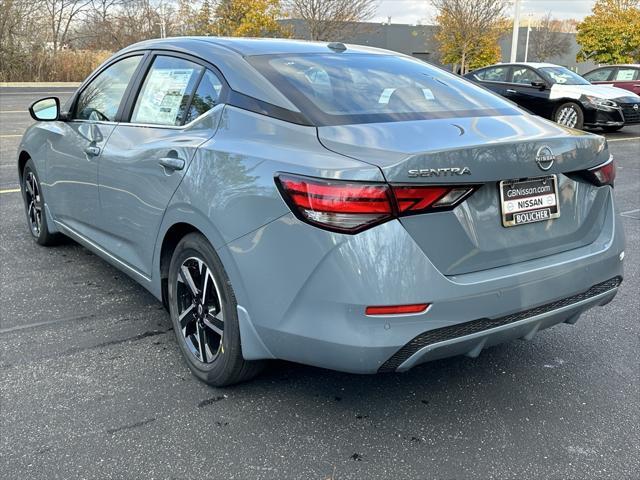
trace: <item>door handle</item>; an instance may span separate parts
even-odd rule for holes
[[[84,150],[87,155],[92,156],[97,156],[99,155],[101,150],[100,147],[94,146],[87,146]]]
[[[173,171],[177,170],[181,170],[184,168],[185,162],[182,158],[167,157],[163,157],[159,159],[159,164],[165,168],[165,169]]]
[[[517,91],[513,89],[507,89],[506,92],[509,93],[513,93],[513,94],[517,93]]]

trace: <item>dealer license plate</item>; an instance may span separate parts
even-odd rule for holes
[[[520,181],[510,180],[500,181],[502,223],[504,227],[508,227],[554,219],[560,216],[558,201],[557,177],[553,175]]]

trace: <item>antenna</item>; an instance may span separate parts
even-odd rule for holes
[[[332,50],[341,52],[346,50],[347,48],[343,43],[339,42],[332,42],[327,44],[327,47]]]

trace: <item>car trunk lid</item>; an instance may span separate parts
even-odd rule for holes
[[[594,241],[603,226],[609,189],[596,187],[572,174],[605,162],[608,156],[604,139],[598,136],[561,127],[530,115],[510,115],[502,117],[479,117],[320,127],[318,133],[321,143],[330,150],[378,166],[389,183],[476,185],[476,191],[454,210],[402,217],[400,221],[434,264],[446,275],[456,275],[519,262],[583,246]],[[545,177],[555,174],[557,181],[557,202],[560,213],[559,218],[509,227],[503,225],[499,182]],[[556,159],[548,169],[543,171],[536,158],[547,168],[548,148]]]

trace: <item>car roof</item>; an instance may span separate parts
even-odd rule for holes
[[[592,71],[597,69],[608,68],[623,67],[627,67],[640,68],[640,64],[614,64],[610,65],[601,65],[592,69]]]
[[[300,112],[297,107],[246,61],[245,57],[258,55],[316,53],[332,53],[339,51],[343,54],[363,53],[384,55],[405,56],[399,53],[376,48],[347,44],[345,51],[332,49],[329,42],[313,42],[300,40],[280,39],[216,37],[204,36],[186,36],[147,40],[133,44],[118,52],[113,56],[119,56],[143,50],[165,50],[170,52],[193,55],[214,65],[219,69],[232,89],[247,95],[295,112]]]
[[[186,36],[184,37],[171,37],[163,39],[156,39],[148,40],[132,45],[134,47],[144,45],[145,48],[153,48],[160,45],[164,48],[170,45],[177,47],[192,46],[196,42],[224,48],[243,56],[279,54],[314,53],[332,53],[331,42],[321,42],[292,39],[268,38],[226,37],[202,36]],[[347,48],[341,52],[346,53],[364,53],[394,55],[400,55],[396,52],[377,48],[358,45],[337,43]]]

